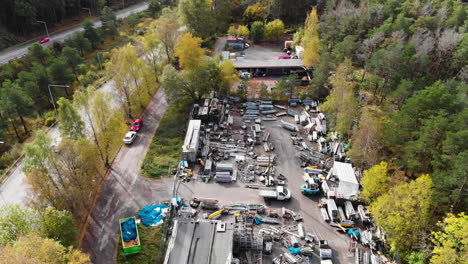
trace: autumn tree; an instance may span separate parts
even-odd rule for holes
[[[380,162],[382,163],[375,165],[371,168],[364,171],[364,177],[362,178],[361,185],[363,186],[363,190],[361,194],[364,201],[368,203],[372,202],[380,196],[385,194],[388,190],[389,186],[388,163],[384,162]]]
[[[21,236],[40,229],[40,220],[38,212],[32,209],[14,204],[16,205],[8,205],[0,207],[0,246],[13,243]]]
[[[234,26],[230,26],[228,29],[227,34],[230,36],[237,36],[237,28]]]
[[[225,60],[219,65],[221,72],[221,77],[223,81],[223,89],[220,91],[222,95],[226,95],[229,91],[232,86],[233,85],[239,81],[239,77],[238,72],[235,68],[235,66],[233,62],[229,60]]]
[[[249,24],[255,21],[262,21],[267,17],[268,13],[266,6],[264,6],[260,4],[256,4],[248,6],[244,13],[244,21]]]
[[[58,120],[60,123],[59,129],[62,135],[68,136],[73,139],[76,139],[84,135],[84,123],[75,107],[68,99],[62,97],[57,101],[58,107]]]
[[[124,122],[125,118],[124,113],[115,106],[108,103],[113,100],[110,94],[99,91],[93,96],[92,111],[93,119],[95,124],[97,140],[101,143],[99,146],[103,155],[105,164],[109,165],[112,157],[119,148],[115,148],[121,143],[121,139],[127,129],[127,128]]]
[[[259,42],[263,40],[265,33],[265,26],[263,22],[259,21],[255,21],[252,25],[251,27],[250,34],[251,39],[255,42]]]
[[[304,34],[302,38],[302,44],[304,49],[303,60],[306,67],[310,68],[314,66],[319,62],[320,56],[320,43],[318,29],[319,31],[319,25],[317,13],[317,10],[314,8],[308,15],[304,25]]]
[[[105,162],[104,156],[101,150],[101,145],[98,139],[97,130],[96,126],[95,126],[92,114],[92,100],[95,90],[91,86],[86,89],[81,89],[76,91],[74,95],[74,101],[77,107],[78,108],[83,111],[83,120],[89,125],[92,139],[97,148],[100,158],[103,163]]]
[[[22,263],[26,264],[41,263],[59,264],[63,263],[86,264],[92,264],[88,255],[76,249],[68,248],[68,249],[51,239],[42,238],[36,234],[32,233],[21,237],[12,245],[0,247],[0,263]]]
[[[190,33],[186,33],[180,37],[177,42],[175,46],[175,50],[174,55],[179,58],[180,66],[186,70],[196,69],[194,68],[198,67],[204,56],[204,49],[200,47],[202,42],[201,38],[195,37]]]
[[[245,38],[243,39],[248,39],[250,35],[250,32],[247,26],[245,25],[241,25],[237,28],[236,33],[236,35]]]
[[[156,79],[159,74],[159,68],[163,66],[164,63],[161,62],[161,53],[162,53],[160,40],[158,39],[157,24],[157,20],[150,24],[147,31],[144,35],[142,39],[143,46],[145,51],[148,55],[146,56],[146,60],[148,64],[152,66],[153,72],[156,77]]]
[[[282,36],[284,32],[285,28],[284,24],[281,20],[277,19],[274,20],[270,22],[265,25],[265,38],[269,40],[279,40]]]
[[[78,234],[77,230],[75,226],[75,222],[71,214],[67,211],[59,211],[52,207],[48,207],[40,213],[41,225],[40,232],[43,237],[49,238],[59,242],[66,247],[73,246],[77,246],[77,238]]]
[[[175,9],[165,8],[162,10],[162,14],[159,19],[152,23],[150,27],[161,44],[167,59],[167,62],[170,63],[172,62],[172,56],[174,52],[174,48],[176,43],[176,41],[179,35],[178,28],[179,28],[177,12]]]
[[[345,137],[350,135],[352,125],[355,120],[358,108],[358,103],[354,94],[354,83],[348,79],[353,70],[350,60],[347,59],[337,67],[336,73],[331,82],[333,86],[331,92],[326,101],[322,106],[322,110],[328,113],[330,121],[336,130],[338,132]]]
[[[442,228],[442,231],[433,232],[433,241],[435,245],[430,262],[432,264],[440,264],[463,263],[468,259],[468,216],[463,212],[457,215],[448,214],[444,220],[438,223],[438,226]]]
[[[376,224],[384,229],[387,235],[387,240],[393,250],[408,250],[418,248],[418,242],[423,241],[428,230],[431,219],[432,193],[433,184],[429,175],[422,175],[415,180],[395,186],[386,193],[375,200],[370,207],[370,211]]]
[[[75,218],[82,221],[90,206],[91,198],[95,190],[96,184],[102,175],[102,163],[96,158],[97,154],[96,147],[87,139],[82,137],[77,140],[72,140],[68,138],[64,138],[58,147],[51,146],[51,139],[42,132],[37,134],[33,142],[25,146],[25,164],[23,169],[26,174],[27,182],[31,185],[31,189],[36,198],[31,202],[38,207],[47,207],[51,205],[59,210],[66,210],[71,212]]]
[[[139,83],[141,78],[140,72],[141,68],[145,65],[144,61],[138,57],[134,46],[129,44],[117,49],[112,52],[112,56],[106,67],[108,74],[113,77],[115,85],[119,98],[122,102],[126,116],[133,119],[132,112],[136,106],[135,95],[137,95],[141,92]]]
[[[357,127],[353,131],[351,142],[352,142],[352,147],[349,153],[350,158],[352,159],[354,163],[365,168],[367,168],[376,164],[381,160],[382,156],[384,140],[383,141],[384,131],[384,116],[380,110],[371,106],[362,107]]]
[[[210,58],[205,58],[199,65],[197,68],[190,70],[186,70],[180,73],[175,70],[171,65],[165,65],[161,79],[161,85],[168,96],[172,100],[185,98],[194,101],[201,99],[203,95],[210,93],[208,92],[216,91],[222,93],[226,92],[223,86],[230,77],[225,75],[231,70],[225,68],[225,72],[223,73],[216,62]]]

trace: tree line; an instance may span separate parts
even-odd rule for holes
[[[8,0],[2,1],[2,9],[0,9],[0,22],[12,33],[20,35],[24,35],[34,31],[43,30],[44,26],[36,21],[45,21],[49,27],[61,24],[64,20],[78,17],[84,13],[88,14],[88,11],[95,16],[100,13],[105,6],[110,6],[115,9],[139,2],[136,0],[118,1],[96,0],[86,0],[46,1],[20,0],[22,1]]]
[[[467,167],[467,150],[466,145],[468,128],[466,124],[467,60],[466,6],[460,2],[451,0],[439,1],[387,1],[374,0],[370,1],[328,1],[309,14],[303,26],[294,34],[294,42],[304,45],[304,63],[313,69],[313,76],[308,87],[299,96],[323,100],[321,110],[326,112],[331,126],[348,145],[349,158],[358,167],[364,169],[362,200],[370,205],[370,210],[376,224],[384,228],[391,256],[405,263],[459,263],[466,259],[466,228],[450,234],[457,225],[466,224],[467,218],[463,213],[468,206],[466,193]]]
[[[119,34],[118,27],[130,27],[129,22],[117,21],[114,13],[109,7],[104,7],[100,18],[104,26],[100,28],[94,28],[90,20],[84,23],[84,31],[78,33],[63,42],[54,42],[51,48],[46,48],[36,43],[31,46],[27,55],[0,67],[0,100],[3,104],[0,108],[0,138],[6,143],[0,146],[2,153],[8,152],[0,160],[0,169],[5,168],[19,154],[14,142],[22,142],[36,129],[43,124],[49,126],[55,122],[56,116],[51,110],[57,109],[56,100],[62,96],[71,98],[75,89],[79,87],[86,87],[93,84],[97,79],[104,77],[103,72],[104,66],[110,55],[99,50],[106,38],[108,42],[113,41]],[[140,22],[140,17],[136,14],[132,21]],[[49,85],[60,85],[51,87],[49,92]]]

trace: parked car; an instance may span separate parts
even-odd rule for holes
[[[48,37],[44,37],[40,39],[39,42],[41,44],[45,43],[50,41],[50,38]]]
[[[282,55],[278,56],[278,59],[291,59],[292,58],[291,55]]]
[[[143,121],[140,119],[136,119],[132,125],[131,127],[131,131],[135,131],[138,132],[140,130],[143,125]]]
[[[137,135],[137,132],[133,131],[128,131],[130,132],[127,132],[123,140],[123,143],[129,145],[133,143]]]

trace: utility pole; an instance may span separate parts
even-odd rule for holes
[[[55,113],[57,114],[57,111],[54,99],[52,94],[50,86],[51,87],[62,87],[67,88],[71,86],[67,85],[48,85],[48,88],[51,99]]]
[[[47,22],[41,21],[37,21],[35,22],[44,24],[47,36],[47,37],[51,38],[50,37],[46,23]]]

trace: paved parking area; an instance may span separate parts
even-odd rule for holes
[[[280,209],[284,207],[301,213],[304,219],[303,223],[306,232],[314,234],[320,239],[324,239],[328,240],[334,254],[333,263],[345,264],[354,262],[354,257],[347,254],[350,240],[345,234],[339,233],[336,230],[323,220],[320,210],[317,204],[320,196],[307,197],[302,194],[300,190],[300,185],[303,184],[303,170],[300,166],[297,149],[292,143],[290,137],[290,132],[280,126],[280,119],[294,123],[293,117],[282,117],[275,121],[263,122],[261,126],[265,126],[265,131],[270,133],[271,142],[275,145],[275,149],[274,153],[278,158],[276,164],[276,175],[283,174],[288,178],[287,188],[292,191],[292,198],[289,202],[273,201],[267,206]],[[212,181],[209,183],[204,183],[199,178],[186,183],[181,184],[179,188],[179,195],[186,199],[190,199],[194,197],[203,198],[210,198],[217,199],[221,205],[228,205],[234,203],[259,203],[264,204],[263,199],[257,194],[258,190],[246,188],[247,184],[239,181],[231,184],[219,184]],[[256,146],[256,153],[262,152],[262,146]],[[238,116],[235,122],[242,122]]]

